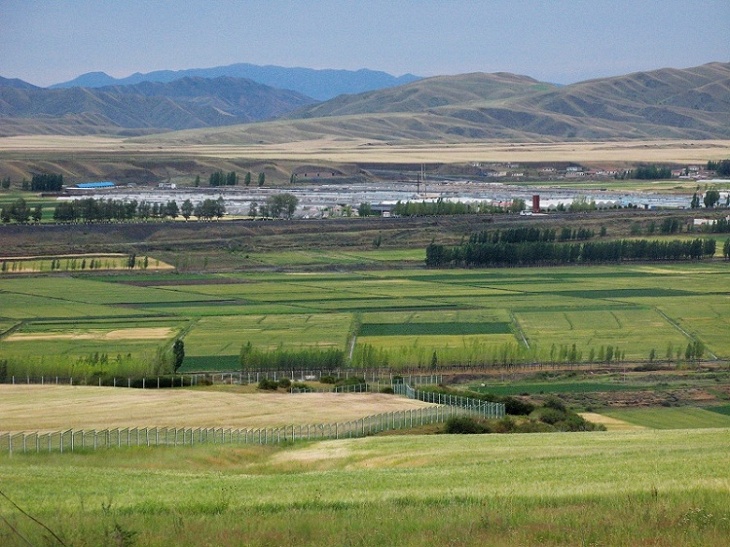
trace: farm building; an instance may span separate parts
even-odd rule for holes
[[[69,188],[71,190],[93,190],[115,188],[116,186],[115,182],[108,181],[100,181],[98,182],[93,182],[79,183],[74,186]]]

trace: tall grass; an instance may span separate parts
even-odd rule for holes
[[[0,456],[0,477],[4,493],[72,545],[122,544],[125,536],[137,545],[160,545],[173,539],[176,545],[227,544],[265,545],[280,544],[313,545],[636,545],[724,545],[730,531],[730,513],[726,458],[730,437],[727,429],[526,435],[390,437],[298,444],[284,447],[117,449],[95,453]],[[1,499],[2,516],[34,544],[43,543],[46,532]],[[3,522],[0,527],[4,545],[23,544]]]

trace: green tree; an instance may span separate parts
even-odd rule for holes
[[[175,373],[177,372],[183,363],[185,355],[184,343],[182,339],[176,339],[173,345],[172,351],[173,353],[173,368]]]
[[[22,198],[18,198],[16,201],[11,204],[10,209],[10,216],[15,222],[24,223],[30,219],[31,213],[30,209],[27,205],[26,201]]]
[[[38,204],[33,210],[32,217],[34,222],[40,222],[42,218],[43,214],[42,209],[42,205]]]
[[[127,262],[127,267],[132,270],[135,266],[136,262],[136,255],[132,252],[128,257]]]
[[[693,210],[700,207],[700,200],[698,195],[696,191],[693,195],[690,206]]]
[[[183,203],[181,207],[181,214],[187,222],[190,218],[194,211],[194,207],[190,199],[186,199]]]
[[[718,203],[720,198],[720,194],[718,190],[714,189],[706,190],[703,200],[705,207],[712,208]]]
[[[366,217],[371,215],[372,213],[372,208],[371,204],[366,202],[362,202],[358,207],[358,215],[361,217]]]
[[[252,175],[250,171],[248,172],[247,172],[244,178],[244,185],[248,187],[251,183]]]
[[[194,187],[199,187],[201,182],[200,175],[196,175],[196,177],[194,181]]]
[[[258,186],[260,187],[264,186],[265,182],[265,174],[264,172],[260,172],[258,176]]]
[[[165,216],[168,216],[175,220],[180,214],[179,208],[175,200],[167,202],[165,209]]]
[[[249,209],[249,213],[248,211],[249,216],[255,219],[258,213],[258,204],[255,200],[250,203]]]

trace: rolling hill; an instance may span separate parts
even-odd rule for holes
[[[29,133],[92,134],[97,133],[122,134],[147,133],[245,123],[276,118],[316,101],[296,92],[272,88],[246,79],[223,77],[212,79],[187,77],[169,83],[143,82],[135,85],[94,88],[43,89],[34,86],[26,87],[17,83],[13,86],[0,84],[0,117],[3,121],[0,136]]]
[[[697,139],[730,138],[730,63],[712,63],[688,69],[663,69],[583,82],[560,87],[513,74],[470,74],[429,78],[395,88],[339,97],[329,101],[305,107],[289,115],[286,120],[166,135],[160,138],[178,143],[255,143],[259,142],[274,143],[323,138],[347,138],[391,142],[463,142],[484,140],[539,141],[652,139],[659,138]]]
[[[151,82],[95,88],[45,89],[0,83],[0,135],[37,133],[142,135],[157,132],[186,129],[191,131],[146,137],[172,143],[278,143],[325,138],[440,143],[488,140],[534,141],[651,139],[660,138],[699,139],[730,139],[730,63],[711,63],[687,69],[668,68],[559,86],[508,73],[487,74],[479,73],[427,78],[396,87],[339,96],[321,103],[299,94],[263,86],[244,79],[221,77],[211,79],[188,77],[167,83]]]

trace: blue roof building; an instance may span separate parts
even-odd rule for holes
[[[75,188],[80,189],[95,189],[112,188],[116,187],[116,183],[109,181],[101,181],[99,182],[94,182],[80,183],[76,184]]]

